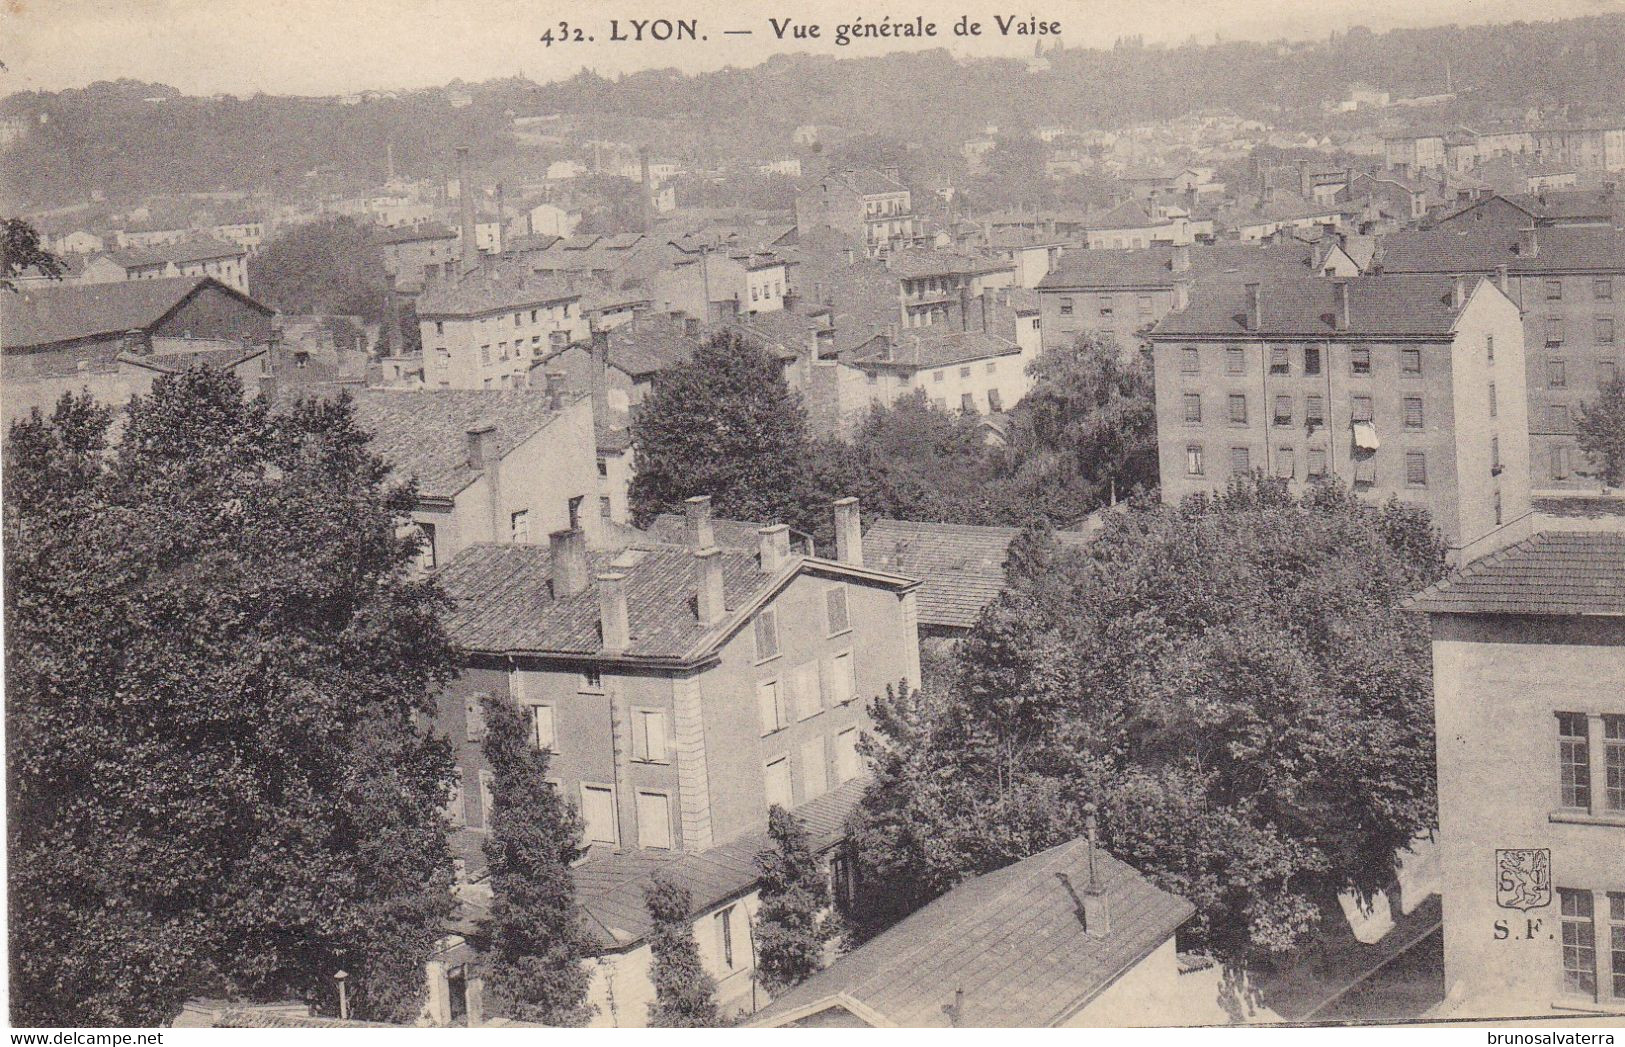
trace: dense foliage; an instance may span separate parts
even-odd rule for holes
[[[592,954],[592,943],[579,923],[570,866],[580,855],[581,820],[548,780],[549,755],[534,743],[524,711],[504,695],[485,698],[483,751],[492,773],[490,834],[484,845],[493,893],[490,915],[482,928],[488,944],[485,980],[487,1009],[519,1021],[555,1026],[585,1024],[593,1012],[585,1000],[590,977],[583,961]]]
[[[60,278],[65,270],[63,262],[43,246],[37,231],[25,221],[13,218],[0,219],[0,290],[15,290],[17,277],[31,269],[48,278]]]
[[[410,579],[416,544],[397,528],[412,491],[391,485],[346,402],[306,402],[276,414],[227,374],[200,369],[161,379],[118,416],[86,398],[64,398],[49,418],[37,413],[13,427],[5,443],[6,663],[11,1001],[18,1025],[160,1025],[191,995],[304,1000],[335,1010],[334,972],[347,971],[356,1016],[410,1022],[422,1007],[423,965],[453,906],[445,805],[451,766],[448,744],[431,733],[434,695],[455,670],[454,652],[438,621],[442,602],[434,583]]]
[[[1579,408],[1576,424],[1580,447],[1591,460],[1604,484],[1613,487],[1625,486],[1625,375],[1617,375],[1600,390],[1596,400]]]
[[[871,929],[884,926],[970,875],[988,871],[1083,833],[1083,805],[1099,804],[1104,843],[1113,853],[1198,906],[1196,932],[1221,954],[1256,957],[1290,950],[1302,940],[1336,891],[1383,889],[1394,875],[1394,852],[1435,822],[1430,656],[1424,622],[1399,607],[1400,600],[1443,574],[1443,547],[1424,512],[1393,503],[1375,510],[1336,486],[1315,487],[1298,501],[1277,481],[1255,478],[1175,507],[1143,504],[1113,515],[1100,537],[1084,550],[1057,549],[1039,527],[1017,544],[1010,587],[962,645],[959,669],[936,691],[891,691],[874,705],[878,744],[866,742],[877,773],[853,823],[862,884],[859,923]]]
[[[757,854],[759,903],[754,934],[757,974],[763,986],[775,997],[803,981],[822,967],[823,949],[831,934],[825,919],[831,903],[824,871],[799,820],[775,804],[769,809],[768,833],[775,846]]]
[[[715,993],[716,982],[702,967],[692,927],[692,900],[689,890],[657,875],[645,891],[645,901],[653,924],[648,939],[652,956],[651,980],[655,989],[655,1000],[649,1004],[649,1023],[651,1027],[713,1027],[721,1024]]]
[[[336,217],[292,227],[264,245],[263,249],[248,261],[248,283],[255,297],[283,312],[301,314],[338,314],[359,317],[370,324],[383,320],[388,277],[370,228],[349,217]]]

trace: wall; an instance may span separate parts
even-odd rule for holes
[[[231,340],[253,344],[265,344],[270,338],[273,328],[272,318],[218,288],[206,286],[193,295],[151,332],[157,337]]]
[[[1138,332],[1162,320],[1174,307],[1174,290],[1170,287],[1074,290],[1070,289],[1045,289],[1040,294],[1040,328],[1044,347],[1071,345],[1083,331],[1109,334],[1124,348],[1138,347],[1144,341]],[[1070,313],[1064,311],[1070,301]]]
[[[1432,622],[1443,895],[1446,989],[1463,1000],[1459,1012],[1483,1016],[1549,1013],[1553,1010],[1596,1006],[1563,993],[1557,887],[1597,891],[1598,946],[1607,942],[1606,891],[1625,892],[1625,816],[1606,824],[1583,824],[1560,813],[1556,711],[1625,714],[1625,622],[1618,619],[1532,619],[1511,617],[1435,615]],[[1497,902],[1496,849],[1545,848],[1551,851],[1552,902],[1526,911],[1501,907]],[[1601,769],[1600,742],[1592,748],[1593,767]],[[1598,955],[1606,974],[1607,952],[1599,947]]]
[[[520,387],[528,383],[533,363],[559,348],[554,334],[567,343],[586,338],[588,333],[576,298],[566,300],[522,305],[483,315],[420,319],[420,333],[424,350],[425,383],[432,387],[479,389]]]

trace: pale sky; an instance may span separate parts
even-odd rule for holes
[[[332,94],[361,90],[413,88],[523,74],[541,82],[567,77],[585,66],[605,75],[673,65],[687,72],[756,64],[777,52],[811,51],[844,56],[874,55],[912,46],[948,46],[965,55],[1031,54],[1034,38],[997,35],[994,13],[1060,21],[1066,46],[1109,46],[1116,37],[1141,34],[1150,42],[1180,43],[1184,40],[1306,38],[1360,24],[1377,31],[1398,27],[1544,20],[1625,10],[1625,0],[1022,0],[889,0],[883,5],[832,0],[720,3],[710,0],[637,0],[549,5],[541,0],[0,0],[0,95],[28,89],[53,90],[123,77],[166,83],[192,94],[231,93]],[[861,11],[899,21],[922,15],[940,24],[936,40],[867,40],[836,48],[829,37]],[[610,21],[657,17],[698,19],[704,42],[610,43]],[[825,26],[821,41],[775,39],[768,18],[788,17]],[[595,40],[545,47],[538,38],[563,17]],[[963,13],[986,24],[985,36],[970,41],[953,37],[952,26]],[[749,36],[724,36],[730,30],[752,30]]]

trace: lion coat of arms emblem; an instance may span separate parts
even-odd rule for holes
[[[1504,908],[1526,911],[1548,905],[1552,901],[1551,858],[1549,849],[1497,849],[1496,854],[1496,872],[1497,904]]]

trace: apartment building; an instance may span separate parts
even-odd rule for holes
[[[86,263],[76,282],[87,284],[126,281],[208,276],[243,293],[247,293],[246,251],[236,244],[212,238],[189,238],[150,246],[129,247],[94,257]]]
[[[526,271],[502,271],[480,268],[459,279],[443,280],[428,287],[418,299],[417,308],[423,352],[424,382],[432,388],[499,389],[525,386],[535,362],[588,336],[587,322],[580,309],[582,294],[567,279],[534,275]]]
[[[1530,514],[1522,332],[1517,307],[1492,280],[1420,276],[1342,279],[1306,278],[1211,284],[1195,293],[1187,310],[1170,313],[1151,333],[1156,385],[1161,488],[1166,501],[1225,486],[1231,476],[1259,470],[1297,486],[1333,475],[1378,504],[1394,497],[1428,509],[1458,561],[1469,559],[1488,542],[1505,541],[1506,529],[1526,525]]]
[[[397,288],[420,288],[443,277],[455,277],[461,256],[459,232],[437,222],[425,222],[417,224],[377,230],[375,235],[385,272],[392,278]]]
[[[881,169],[849,169],[831,173],[816,181],[797,196],[795,208],[797,232],[803,237],[820,228],[834,229],[856,242],[871,257],[885,255],[897,247],[911,245],[921,238],[922,230],[912,210],[910,190],[900,181],[896,168]]]
[[[1447,1016],[1625,1014],[1625,649],[1625,533],[1544,532],[1469,565],[1416,597],[1412,608],[1428,615],[1431,629],[1438,752],[1438,796]]]
[[[1013,264],[1001,259],[974,256],[951,251],[935,250],[903,250],[894,252],[887,259],[887,268],[897,281],[900,319],[903,326],[911,328],[946,322],[957,313],[962,314],[967,299],[981,296],[985,290],[1009,287],[1014,282],[1015,272]]]
[[[1575,435],[1575,416],[1625,365],[1625,312],[1618,305],[1625,297],[1625,231],[1605,226],[1554,226],[1527,224],[1520,229],[1491,216],[1482,221],[1470,220],[1420,232],[1395,234],[1384,241],[1379,266],[1387,274],[1494,274],[1506,295],[1522,309],[1533,482],[1539,488],[1571,488],[1597,485]]]

